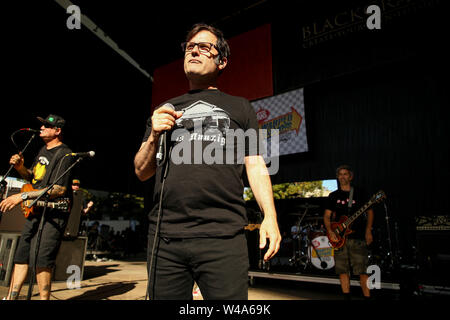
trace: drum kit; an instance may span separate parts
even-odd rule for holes
[[[292,256],[289,260],[290,266],[305,270],[311,267],[311,266],[319,270],[328,270],[333,268],[335,264],[334,257],[334,250],[329,242],[326,231],[323,225],[323,216],[307,216],[308,210],[319,208],[319,205],[312,205],[306,204],[304,205],[300,205],[301,208],[305,209],[303,213],[291,213],[288,215],[294,215],[299,217],[295,224],[291,228],[291,235],[293,243],[293,251]]]
[[[263,255],[258,243],[257,256],[258,262],[256,268],[268,271],[273,268],[290,269],[294,268],[300,271],[310,271],[317,270],[326,271],[335,267],[334,250],[328,239],[326,231],[323,225],[323,215],[318,215],[308,214],[309,209],[317,209],[321,206],[306,203],[298,206],[303,212],[288,213],[288,215],[298,217],[290,229],[290,235],[286,232],[284,233],[279,253],[268,262],[263,261],[262,257]],[[260,224],[248,224],[244,230],[251,231],[260,228]]]

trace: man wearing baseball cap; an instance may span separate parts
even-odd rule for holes
[[[62,142],[62,130],[66,122],[63,118],[57,115],[51,114],[45,118],[37,117],[41,124],[40,138],[46,143],[39,151],[30,169],[25,167],[23,153],[16,154],[11,157],[10,162],[21,176],[31,184],[33,191],[17,193],[8,197],[0,203],[0,211],[5,212],[26,201],[33,200],[40,196],[46,187],[55,181],[72,164],[72,158],[66,155],[72,153],[71,149]],[[36,270],[36,277],[41,299],[46,300],[50,299],[52,269],[54,268],[57,255],[69,213],[50,207],[45,210],[45,218],[37,258],[35,262]],[[17,247],[14,259],[15,264],[9,292],[6,299],[13,300],[18,298],[21,288],[27,276],[29,265],[34,259],[36,249],[32,240],[36,237],[42,214],[43,208],[35,206],[32,213],[27,218],[24,225],[19,243]],[[58,181],[48,193],[50,202],[56,202],[65,197],[70,197],[72,192],[68,192],[71,181],[68,173]],[[40,199],[45,200],[45,196]]]

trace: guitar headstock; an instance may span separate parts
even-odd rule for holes
[[[378,203],[386,199],[386,195],[384,191],[381,190],[372,196],[372,197],[370,201],[372,203]]]

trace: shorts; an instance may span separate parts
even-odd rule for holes
[[[36,268],[53,268],[55,265],[56,258],[61,242],[67,221],[67,219],[58,217],[56,214],[48,214],[44,224],[40,241]],[[14,263],[19,264],[30,264],[34,262],[35,250],[35,244],[37,240],[37,234],[40,222],[41,215],[37,215],[27,219],[26,219],[16,251],[14,259]]]
[[[347,239],[345,245],[338,250],[334,250],[335,268],[336,274],[350,274],[352,270],[353,275],[367,274],[368,256],[368,251],[366,243],[364,240],[356,239]]]
[[[205,300],[248,300],[248,272],[249,266],[248,251],[245,234],[241,233],[235,236],[216,238],[189,238],[185,239],[175,238],[161,238],[157,239],[156,253],[154,257],[152,275],[149,279],[149,295],[151,300],[193,300],[192,291],[194,282],[196,282]],[[148,251],[148,265],[150,265],[154,234],[149,232]]]

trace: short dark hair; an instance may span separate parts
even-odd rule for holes
[[[340,170],[346,170],[350,172],[353,177],[354,173],[352,167],[350,165],[344,164],[345,165],[340,165],[336,170],[336,178],[338,175]]]
[[[230,55],[230,48],[225,38],[224,37],[223,32],[216,28],[210,25],[203,23],[196,23],[191,29],[188,33],[186,37],[186,41],[188,41],[192,39],[195,35],[201,31],[205,30],[210,32],[214,34],[217,38],[217,42],[216,46],[218,50],[220,58],[226,58],[228,59]]]

